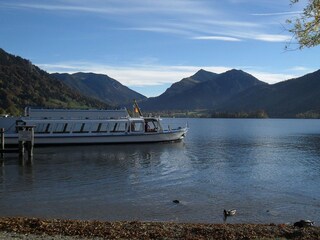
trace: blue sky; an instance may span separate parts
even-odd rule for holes
[[[119,0],[0,0],[0,47],[8,52],[28,59],[48,72],[92,72],[106,74],[127,86],[149,97],[159,95],[173,83],[193,74],[201,68],[212,72],[221,73],[233,68],[241,69],[268,83],[273,83],[300,76],[319,69],[320,47],[298,50],[293,40],[290,51],[285,51],[285,45],[293,39],[284,20],[298,15],[306,3],[306,0],[294,6],[290,6],[290,0]]]

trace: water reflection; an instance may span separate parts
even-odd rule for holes
[[[222,215],[223,209],[237,209],[237,215],[227,222],[283,222],[296,221],[302,218],[309,218],[319,223],[320,218],[316,214],[319,210],[320,192],[318,186],[320,179],[320,135],[315,134],[320,127],[318,122],[282,120],[231,120],[193,119],[189,121],[190,130],[186,139],[182,142],[166,144],[152,144],[77,146],[41,148],[35,148],[33,166],[20,166],[15,158],[7,158],[0,170],[0,213],[4,216],[23,215],[47,217],[116,220],[129,220],[219,222],[223,221]],[[171,202],[175,199],[179,199],[179,205]]]

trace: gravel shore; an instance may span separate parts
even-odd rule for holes
[[[279,224],[203,224],[183,223],[161,222],[146,222],[128,221],[114,222],[92,221],[49,219],[28,218],[18,217],[10,218],[4,217],[0,219],[0,239],[33,239],[37,240],[42,239],[50,239],[54,240],[61,239],[65,240],[82,239],[178,239],[265,239],[263,240],[272,239],[320,239],[320,227],[315,227],[295,228],[291,225]]]

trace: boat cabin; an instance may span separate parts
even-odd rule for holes
[[[154,118],[127,118],[125,119],[112,119],[108,120],[90,119],[74,119],[70,120],[62,119],[27,119],[18,121],[16,125],[30,125],[34,126],[34,130],[36,134],[67,134],[71,133],[76,134],[82,134],[86,133],[95,134],[110,133],[108,134],[126,133],[130,133],[134,134],[141,133],[151,133],[158,132],[162,129],[158,119]]]

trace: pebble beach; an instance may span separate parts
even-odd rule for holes
[[[74,239],[227,239],[288,239],[320,239],[320,227],[316,226],[300,228],[295,227],[289,224],[212,224],[161,222],[120,221],[118,222],[96,221],[64,220],[60,219],[47,219],[16,217],[2,217],[0,220],[0,239],[53,239],[63,239],[67,240]]]

